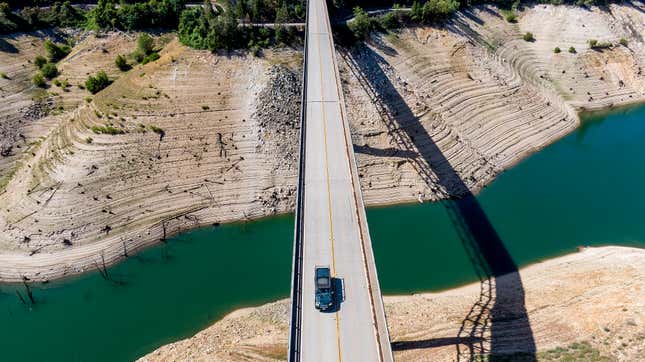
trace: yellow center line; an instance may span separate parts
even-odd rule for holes
[[[323,71],[321,55],[320,36],[317,36],[317,42],[319,67],[321,102],[321,110],[323,130],[324,153],[325,157],[325,168],[327,191],[328,213],[330,233],[332,268],[332,276],[336,278],[335,262],[334,233],[332,212],[331,193],[329,170],[328,143],[327,142],[327,127],[325,105],[323,75]],[[337,310],[335,313],[338,356],[338,362],[342,361],[340,331],[339,314]],[[317,31],[318,23],[318,8],[316,8],[316,16],[314,16],[315,23],[316,26],[314,30]],[[320,0],[315,2],[319,4]]]

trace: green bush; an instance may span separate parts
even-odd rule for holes
[[[523,36],[523,40],[527,41],[528,42],[532,42],[536,40],[531,32],[526,32]]]
[[[44,77],[41,73],[37,73],[32,79],[33,84],[37,86],[38,87],[45,88],[46,86],[46,82]]]
[[[368,14],[361,8],[357,6],[353,10],[354,17],[353,21],[347,23],[349,28],[357,39],[364,39],[368,36],[372,29],[372,25],[371,20]]]
[[[150,62],[152,62],[158,60],[160,57],[158,53],[154,52],[150,54],[142,59],[141,64],[145,64],[144,65]]]
[[[610,48],[613,46],[611,42],[599,42],[598,40],[594,39],[589,39],[588,42],[590,48],[593,49],[597,50],[598,49],[605,49]]]
[[[385,29],[396,29],[400,27],[400,24],[399,19],[395,13],[394,12],[390,12],[386,14],[379,18],[379,22],[381,26]]]
[[[628,46],[628,42],[627,39],[623,38],[620,38],[619,43],[623,46],[627,47]]]
[[[6,73],[2,72],[0,72],[0,78],[5,79],[9,79],[8,75]]]
[[[516,23],[517,21],[517,17],[515,13],[511,11],[507,11],[505,15],[505,20],[510,23]]]
[[[95,94],[105,88],[111,83],[107,75],[104,71],[99,71],[96,76],[91,76],[86,80],[85,85],[86,89],[91,92],[89,93]]]
[[[34,60],[34,64],[40,69],[41,68],[47,63],[47,59],[45,57],[41,56],[37,56]]]
[[[150,54],[153,50],[154,46],[154,41],[152,37],[146,33],[141,33],[137,39],[137,51],[145,55],[146,55]]]
[[[114,127],[110,125],[105,125],[107,126],[95,126],[91,127],[91,129],[94,133],[99,134],[105,134],[114,135],[123,134],[126,132],[125,131],[119,128]]]
[[[561,52],[561,49],[559,47],[555,47],[553,51],[557,54]]]
[[[455,0],[428,0],[423,6],[422,10],[422,14],[423,20],[428,21],[434,19],[442,19],[447,18],[459,8],[459,1]]]
[[[569,46],[568,52],[574,54],[576,53],[576,49],[572,46],[570,48]]]
[[[122,71],[126,71],[130,69],[131,68],[127,61],[125,57],[121,55],[117,55],[116,59],[115,60],[115,64],[119,70],[120,69]]]
[[[53,43],[51,40],[46,40],[44,44],[45,49],[51,62],[56,62],[63,58],[71,52],[71,48],[67,45]]]
[[[43,65],[41,69],[42,75],[48,79],[52,79],[58,75],[58,70],[55,64],[51,63],[47,63]]]

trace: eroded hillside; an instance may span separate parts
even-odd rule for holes
[[[528,8],[520,13],[517,23],[509,23],[494,7],[480,7],[461,14],[443,27],[416,27],[385,36],[375,36],[365,45],[340,53],[344,60],[345,92],[366,203],[390,203],[394,201],[435,200],[481,189],[498,174],[533,152],[551,143],[577,127],[579,123],[577,112],[642,101],[645,97],[645,77],[640,69],[645,66],[645,51],[642,38],[645,17],[641,3],[630,6],[611,5],[607,10],[587,10],[575,7],[542,5]],[[617,44],[610,49],[592,50],[586,42],[591,39]],[[536,40],[532,42],[523,41],[522,34],[531,31]],[[628,40],[628,47],[617,45],[621,37]],[[568,53],[568,47],[574,47],[577,53]],[[562,49],[562,53],[554,53],[555,46]]]
[[[36,55],[43,54],[43,39],[65,34],[36,33],[1,38],[0,69],[9,79],[0,79],[0,123],[4,151],[0,163],[0,280],[46,280],[110,264],[178,231],[202,225],[262,217],[292,210],[295,200],[301,54],[292,50],[266,51],[262,57],[234,53],[218,55],[181,46],[169,33],[155,37],[162,58],[121,73],[114,64],[115,55],[134,51],[136,34],[73,35],[76,43],[70,54],[59,62],[60,78],[71,86],[37,89],[30,81],[37,68],[31,63]],[[364,44],[338,52],[363,191],[367,205],[445,198],[479,190],[514,163],[575,129],[579,122],[577,111],[642,101],[645,96],[643,29],[645,18],[641,2],[584,10],[575,7],[539,5],[521,10],[517,23],[508,23],[494,7],[480,7],[459,15],[443,26],[408,28],[389,35],[375,34]],[[78,85],[101,69],[116,81],[94,96]],[[591,38],[616,44],[611,49],[591,50],[586,42]],[[537,40],[527,43],[520,35],[530,30]],[[628,40],[628,46],[617,45],[620,38]],[[554,54],[555,45],[564,50]],[[575,46],[576,54],[565,51]]]

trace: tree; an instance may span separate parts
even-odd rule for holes
[[[289,34],[284,24],[288,21],[288,10],[286,2],[283,0],[282,4],[276,13],[275,25],[276,37],[276,42],[281,43],[285,43],[285,44],[289,42]]]
[[[99,71],[96,76],[91,76],[86,80],[85,85],[86,89],[93,94],[95,94],[105,88],[111,83],[107,75],[104,71]]]
[[[433,18],[447,18],[451,14],[455,12],[459,7],[459,2],[455,0],[429,0],[424,4],[422,12],[423,16],[423,19],[427,21]]]
[[[349,22],[348,25],[349,29],[353,32],[357,39],[364,39],[368,36],[372,29],[371,20],[366,12],[361,8],[357,6],[353,8],[354,17],[353,21]]]
[[[246,19],[247,15],[246,0],[237,0],[236,3],[236,13],[237,17],[243,21]]]
[[[419,0],[415,0],[411,8],[410,15],[412,21],[416,22],[420,22],[423,18],[423,7],[420,2]]]

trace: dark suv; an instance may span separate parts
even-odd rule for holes
[[[315,266],[315,307],[322,311],[326,311],[333,307],[334,302],[331,276],[330,273],[330,268],[327,266]]]

